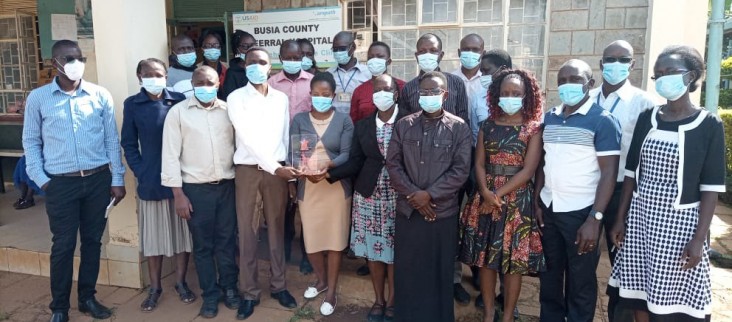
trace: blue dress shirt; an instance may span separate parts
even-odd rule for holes
[[[41,187],[50,181],[49,175],[61,174],[93,169],[108,164],[112,174],[111,186],[124,186],[124,177],[125,169],[121,159],[121,154],[112,98],[107,90],[95,84],[83,81],[73,93],[64,92],[57,84],[57,77],[52,82],[32,91],[27,98],[22,139],[26,157],[27,171],[31,179]]]
[[[172,189],[161,186],[161,166],[163,126],[168,112],[172,106],[186,99],[185,94],[163,90],[162,99],[158,100],[151,100],[145,90],[141,89],[139,93],[126,99],[124,103],[123,120],[121,134],[121,144],[127,164],[137,179],[137,187],[138,197],[142,200],[161,200],[173,198]]]

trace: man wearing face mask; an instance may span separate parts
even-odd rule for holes
[[[228,116],[226,102],[216,98],[219,82],[218,73],[208,65],[195,69],[192,80],[194,96],[173,106],[165,120],[163,136],[161,184],[172,188],[176,214],[187,221],[193,241],[193,255],[203,300],[199,315],[205,318],[214,318],[218,313],[219,298],[225,295],[225,305],[231,309],[236,309],[240,300],[237,285],[237,270],[235,260],[235,230],[236,220],[233,159],[234,151],[234,131]]]
[[[183,94],[189,98],[193,96],[193,89],[191,85],[191,80],[197,59],[196,49],[191,38],[184,34],[179,34],[172,38],[171,43],[171,49],[174,56],[175,60],[168,70],[167,86],[175,91]]]
[[[72,281],[74,252],[78,233],[81,243],[81,260],[78,277],[78,311],[89,314],[96,319],[105,319],[111,317],[111,311],[95,299],[95,287],[99,271],[101,240],[106,224],[105,210],[111,199],[116,206],[125,196],[124,173],[112,98],[107,90],[97,85],[82,80],[86,60],[77,43],[69,40],[60,40],[52,46],[53,65],[59,72],[51,83],[33,90],[27,98],[22,139],[26,157],[28,176],[46,192],[46,209],[53,240],[50,257],[51,287],[52,302],[49,306],[52,312],[51,322],[69,321],[70,296]]]
[[[373,96],[373,81],[366,81],[355,89],[351,103],[350,116],[354,123],[374,113],[378,107],[374,105]],[[377,41],[371,44],[368,51],[368,59],[367,66],[374,79],[387,73],[387,69],[391,62],[391,53],[390,48],[385,42]],[[403,88],[405,83],[402,79],[393,78],[399,89]]]
[[[562,104],[545,113],[543,135],[545,156],[543,168],[539,167],[536,176],[536,201],[535,214],[541,231],[547,270],[540,274],[540,321],[545,322],[562,321],[575,322],[593,321],[597,298],[597,285],[596,270],[600,255],[597,245],[599,240],[602,220],[613,192],[617,175],[620,150],[620,128],[616,119],[607,111],[592,101],[588,91],[594,84],[591,68],[584,61],[573,59],[562,65],[557,75],[558,90]]]
[[[415,56],[419,65],[420,71],[420,75],[407,83],[402,90],[399,105],[412,114],[420,110],[419,98],[419,82],[421,75],[427,72],[436,71],[440,71],[439,64],[444,54],[442,47],[442,41],[436,34],[428,33],[421,36],[417,42]],[[468,98],[464,83],[460,77],[449,73],[443,74],[447,80],[448,95],[443,106],[444,110],[454,115],[459,117],[467,123],[469,119],[468,104]]]
[[[434,71],[421,74],[419,81],[419,105],[422,111],[407,116],[397,122],[387,151],[386,166],[392,185],[398,194],[396,210],[394,264],[395,295],[396,311],[394,315],[399,321],[454,321],[453,288],[453,273],[458,234],[457,216],[459,209],[457,193],[466,181],[470,170],[471,143],[469,126],[461,119],[443,109],[448,94],[448,81],[443,73]]]
[[[269,53],[261,47],[254,47],[247,50],[245,60],[247,77],[249,82],[246,86],[231,93],[228,98],[228,112],[236,131],[236,150],[233,161],[236,165],[236,195],[240,257],[240,286],[244,299],[238,310],[237,319],[243,320],[253,315],[254,307],[260,303],[261,290],[258,285],[257,243],[260,224],[256,204],[257,193],[261,194],[265,219],[268,224],[268,236],[270,255],[270,286],[271,296],[278,300],[279,304],[287,308],[293,308],[298,305],[287,289],[285,277],[284,245],[285,213],[288,195],[288,180],[294,180],[300,173],[293,168],[285,165],[290,140],[289,133],[290,118],[288,96],[267,84],[267,76],[271,69]]]
[[[331,73],[336,81],[336,96],[332,104],[338,112],[349,114],[353,95],[356,88],[360,85],[370,80],[372,76],[366,65],[359,63],[354,54],[356,48],[355,41],[355,33],[347,31],[341,31],[335,35],[333,42],[332,49],[334,57],[338,65],[328,69],[327,72]]]
[[[618,40],[611,43],[604,49],[600,67],[603,73],[603,83],[598,87],[590,91],[591,100],[611,113],[619,122],[622,134],[621,139],[621,150],[618,175],[612,197],[609,203],[602,221],[604,225],[610,263],[614,265],[617,250],[613,248],[610,234],[610,230],[615,222],[615,216],[617,211],[624,178],[625,161],[630,147],[634,129],[640,113],[655,106],[655,99],[648,93],[632,85],[627,79],[636,62],[633,58],[633,48],[627,41]],[[622,310],[616,307],[618,297],[614,294],[610,294],[608,305],[608,318],[610,322],[621,321],[633,321],[631,310]]]
[[[481,85],[481,78],[482,74],[480,66],[482,57],[484,52],[484,41],[478,34],[468,34],[460,42],[460,47],[458,51],[462,67],[450,73],[459,77],[464,83],[470,106],[473,106],[473,102],[482,98],[486,99],[484,94],[488,91]]]

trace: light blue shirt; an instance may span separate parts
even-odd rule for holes
[[[477,139],[481,124],[489,117],[489,112],[487,102],[487,92],[478,92],[475,97],[471,97],[469,100],[470,106],[469,111],[470,115],[469,119],[472,133],[473,143],[474,147],[477,143]]]
[[[27,173],[33,181],[42,186],[51,180],[48,175],[61,174],[93,169],[106,164],[110,165],[112,176],[112,186],[124,186],[124,177],[125,169],[122,163],[120,146],[112,98],[108,90],[83,80],[74,93],[67,93],[61,90],[55,77],[52,82],[32,91],[27,98],[22,139],[27,163]]]

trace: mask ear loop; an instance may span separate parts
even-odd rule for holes
[[[63,74],[63,75],[68,77],[68,76],[63,69],[63,66],[65,65],[61,65],[60,61],[56,58],[54,58],[54,59],[58,65],[62,67],[60,70],[57,66],[56,68],[59,73]]]

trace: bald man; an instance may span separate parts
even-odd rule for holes
[[[333,40],[332,49],[334,58],[338,65],[330,68],[326,71],[333,74],[336,84],[336,96],[332,104],[338,112],[350,114],[351,102],[353,94],[356,88],[363,83],[371,80],[372,76],[366,65],[358,62],[354,55],[356,47],[355,42],[355,33],[346,31],[341,31],[336,34]]]
[[[594,84],[591,67],[583,61],[574,59],[566,62],[559,70],[557,80],[559,94],[562,104],[545,113],[545,129],[543,135],[545,156],[544,166],[537,171],[536,182],[537,221],[543,233],[542,240],[548,270],[540,274],[540,321],[545,322],[563,321],[574,322],[589,322],[593,320],[597,297],[597,285],[596,270],[600,254],[597,245],[600,233],[603,214],[612,195],[617,175],[620,150],[620,128],[616,119],[607,111],[592,101],[588,92]]]
[[[220,78],[214,68],[203,66],[196,69],[191,80],[194,96],[175,105],[170,110],[164,124],[163,139],[161,183],[173,190],[176,213],[182,218],[187,220],[193,242],[193,254],[203,301],[199,314],[206,319],[217,316],[219,298],[224,295],[226,307],[233,310],[240,306],[240,298],[237,286],[237,269],[235,259],[235,235],[237,222],[236,218],[233,157],[235,149],[234,130],[227,112],[227,103],[216,98]]]
[[[625,162],[632,138],[636,122],[640,113],[655,106],[657,102],[650,94],[632,85],[628,78],[635,65],[634,53],[632,45],[624,40],[615,40],[604,49],[600,65],[603,75],[603,83],[590,91],[591,98],[595,103],[611,113],[619,122],[622,134],[621,139],[621,152],[619,160],[619,167],[617,181],[603,220],[610,262],[613,266],[617,250],[612,247],[609,231],[614,223],[621,193],[625,166]],[[616,307],[617,299],[617,294],[610,294],[608,305],[608,317],[610,322],[621,321],[632,321],[631,310],[621,310]]]
[[[184,94],[188,98],[193,97],[193,89],[190,82],[193,72],[196,68],[197,55],[193,40],[188,36],[184,34],[179,34],[172,38],[171,43],[171,51],[174,58],[168,71],[167,86],[174,91]]]

